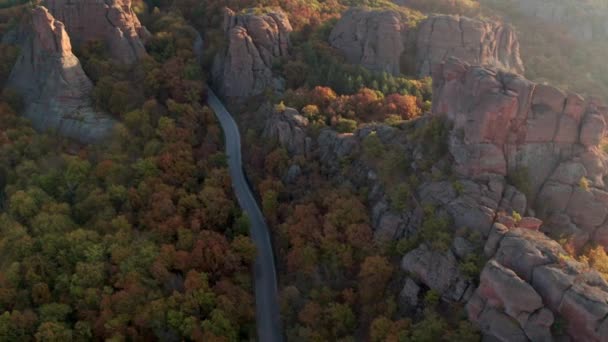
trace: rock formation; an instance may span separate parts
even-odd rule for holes
[[[449,218],[449,229],[455,230],[465,227],[479,235],[481,245],[456,234],[447,249],[435,249],[432,241],[421,244],[403,256],[400,267],[409,274],[399,295],[400,308],[409,310],[419,305],[420,292],[427,288],[434,289],[444,301],[465,303],[469,317],[480,329],[489,341],[552,341],[560,338],[552,328],[558,321],[565,329],[566,340],[603,341],[608,334],[608,284],[600,274],[585,264],[575,261],[551,236],[570,237],[576,248],[591,240],[608,248],[608,189],[604,180],[608,172],[607,158],[599,146],[606,129],[606,109],[595,101],[545,85],[534,84],[520,76],[493,68],[472,66],[455,58],[450,58],[435,69],[433,116],[421,118],[399,128],[374,124],[358,129],[354,134],[341,134],[327,129],[322,131],[317,140],[319,158],[325,172],[339,178],[341,182],[367,188],[371,219],[375,240],[386,241],[416,237],[426,219],[420,208],[432,207],[434,218]],[[365,139],[373,133],[386,148],[396,149],[402,153],[420,180],[409,206],[401,211],[391,207],[388,191],[378,179],[377,170],[361,156]],[[427,171],[418,171],[418,161],[424,162],[424,147],[412,137],[435,117],[442,118],[452,123],[447,143],[448,153]],[[481,273],[478,286],[459,267],[469,256],[483,253],[488,260]],[[433,179],[444,169],[453,169],[455,180]],[[509,214],[515,212],[530,216],[516,219]]]
[[[467,305],[468,314],[472,321],[477,323],[485,334],[491,336],[500,341],[552,341],[553,337],[550,328],[558,314],[566,323],[566,332],[573,339],[579,341],[603,341],[608,331],[608,321],[604,320],[608,312],[608,284],[598,272],[581,263],[568,258],[567,253],[558,243],[539,232],[520,228],[509,228],[497,222],[485,247],[486,255],[490,259],[482,272],[479,286]]]
[[[430,75],[434,66],[444,61],[447,57],[454,56],[474,65],[487,65],[494,66],[517,73],[523,74],[524,70],[519,51],[519,43],[515,32],[512,27],[499,22],[474,19],[459,16],[439,15],[433,15],[420,23],[417,35],[416,52],[416,69],[421,76]]]
[[[332,31],[329,39],[331,45],[341,51],[351,63],[358,64],[375,71],[383,71],[396,75],[403,71],[402,66],[408,63],[414,64],[415,72],[421,76],[430,76],[433,66],[440,63],[450,56],[455,56],[475,65],[491,65],[518,73],[523,73],[524,69],[519,53],[519,43],[515,32],[510,26],[494,21],[487,21],[457,16],[441,15],[433,15],[423,20],[416,26],[396,11],[377,11],[357,9],[351,9],[345,13]]]
[[[31,120],[35,128],[42,131],[55,130],[63,135],[86,143],[99,141],[108,135],[115,122],[107,116],[98,112],[93,109],[90,96],[93,89],[93,85],[84,72],[78,59],[73,54],[69,37],[62,23],[54,18],[45,7],[39,7],[32,10],[31,29],[11,74],[8,85],[18,91],[23,97],[26,106],[24,115]]]
[[[224,30],[228,40],[227,48],[216,56],[213,67],[213,79],[221,94],[228,97],[246,97],[260,94],[267,90],[280,88],[281,81],[273,77],[272,68],[273,63],[279,58],[288,56],[289,42],[289,35],[292,29],[286,14],[279,10],[265,14],[256,14],[252,11],[241,14],[237,14],[225,8]]]
[[[379,11],[366,11],[358,9],[350,9],[344,13],[330,34],[329,41],[331,45],[341,51],[350,63],[359,64],[371,70],[379,72],[385,72],[396,75],[400,73],[401,67],[401,57],[404,52],[408,32],[412,32],[408,24],[408,20],[397,12],[389,10]]]
[[[278,141],[280,145],[284,147],[290,154],[304,154],[311,150],[311,140],[307,135],[306,131],[308,124],[308,119],[303,116],[296,110],[292,108],[286,108],[282,111],[274,110],[272,115],[266,122],[266,126],[263,133],[264,137],[269,139]]]
[[[45,0],[46,6],[56,19],[63,22],[72,42],[76,46],[89,41],[100,41],[105,43],[114,58],[123,63],[129,64],[146,55],[144,44],[149,35],[147,31],[140,23],[136,15],[131,8],[131,0]]]
[[[608,247],[606,220],[608,216],[608,193],[604,178],[608,173],[608,157],[599,146],[606,132],[607,109],[592,99],[586,99],[576,94],[563,92],[550,86],[535,84],[517,75],[490,68],[474,67],[455,59],[451,59],[436,70],[434,77],[434,91],[433,112],[437,115],[444,115],[454,123],[455,127],[449,143],[451,153],[455,160],[455,170],[464,177],[474,178],[487,173],[522,179],[526,183],[531,207],[537,209],[540,217],[552,222],[556,233],[576,236],[579,241],[591,239]]]

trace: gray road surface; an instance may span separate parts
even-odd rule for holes
[[[241,152],[241,139],[237,124],[213,91],[209,89],[208,104],[214,111],[224,131],[227,157],[233,187],[240,206],[250,219],[251,226],[250,233],[257,250],[254,273],[255,281],[256,319],[258,342],[279,342],[283,341],[279,311],[276,272],[272,247],[268,228],[262,213],[245,178],[243,171]]]

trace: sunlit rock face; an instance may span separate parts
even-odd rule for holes
[[[520,57],[519,41],[513,28],[500,22],[475,19],[460,16],[438,15],[432,15],[421,23],[417,34],[416,53],[416,68],[421,76],[431,75],[434,66],[442,62],[451,56],[459,58],[471,64],[493,66],[523,75],[524,67]]]
[[[99,41],[104,42],[113,58],[123,63],[129,64],[146,55],[144,43],[149,34],[139,21],[131,6],[131,0],[46,0],[46,5],[53,16],[64,24],[66,30],[75,46],[91,41]]]
[[[359,64],[373,71],[389,73],[395,75],[405,72],[407,67],[412,68],[420,76],[429,76],[434,66],[452,55],[472,64],[494,66],[520,74],[524,72],[524,67],[520,57],[519,42],[513,28],[500,22],[475,19],[460,16],[440,15],[432,15],[418,23],[411,22],[399,13],[391,10],[377,11],[358,9],[352,9],[345,12],[332,31],[329,40],[330,44],[343,53],[347,60],[354,64]]]
[[[26,105],[24,115],[31,120],[34,127],[41,131],[54,131],[67,137],[87,143],[100,141],[109,134],[114,124],[113,120],[108,116],[95,110],[91,102],[91,95],[93,88],[93,84],[84,72],[78,59],[72,52],[72,46],[68,35],[62,22],[55,19],[45,7],[37,7],[32,12],[32,21],[28,31],[28,37],[22,46],[20,55],[11,73],[8,85],[18,91],[22,96]]]
[[[213,77],[214,83],[223,96],[235,98],[242,98],[261,94],[266,91],[280,88],[280,80],[274,77],[272,70],[273,63],[279,58],[288,56],[289,42],[289,35],[292,29],[286,14],[279,10],[274,11],[264,14],[257,14],[252,11],[238,14],[225,8],[224,29],[227,41],[227,48],[216,56],[213,67]]]
[[[586,99],[574,93],[566,93],[556,88],[531,82],[520,76],[495,69],[472,66],[457,59],[451,59],[436,69],[434,76],[434,94],[433,111],[435,115],[444,115],[454,123],[454,130],[450,139],[450,150],[455,160],[455,171],[466,177],[473,178],[490,173],[519,179],[527,185],[528,198],[540,217],[551,222],[553,229],[567,235],[575,235],[583,240],[592,240],[608,247],[606,220],[608,216],[608,189],[604,180],[608,172],[608,157],[599,146],[606,133],[608,112],[604,106],[592,99]]]

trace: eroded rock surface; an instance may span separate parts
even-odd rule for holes
[[[388,10],[380,11],[369,11],[358,9],[350,9],[343,14],[341,19],[331,32],[329,39],[331,45],[344,53],[350,63],[359,64],[371,70],[379,72],[385,72],[396,75],[401,72],[401,57],[404,52],[408,33],[411,32],[407,19],[395,11]]]
[[[89,41],[100,41],[105,43],[113,57],[120,62],[128,64],[134,63],[138,59],[146,55],[144,44],[149,35],[146,29],[141,24],[131,7],[131,0],[45,0],[46,6],[56,19],[63,22],[72,42],[76,46]]]
[[[454,56],[475,65],[490,65],[523,75],[524,67],[520,57],[519,44],[516,33],[512,27],[496,21],[487,21],[459,16],[439,15],[433,15],[420,23],[419,30],[417,34],[416,55],[416,69],[421,76],[431,75],[434,66],[444,61],[447,57]]]
[[[90,96],[93,89],[93,85],[84,72],[77,57],[73,54],[70,39],[62,23],[54,18],[45,7],[37,7],[32,12],[32,21],[28,36],[10,76],[8,85],[18,91],[23,97],[26,106],[24,115],[31,120],[35,128],[42,131],[54,130],[63,135],[86,143],[99,141],[108,135],[115,122],[108,116],[95,110],[92,105]]]
[[[308,119],[303,116],[296,110],[292,108],[285,108],[282,112],[275,109],[270,117],[266,122],[266,126],[263,133],[264,137],[278,141],[280,145],[286,149],[292,155],[298,154],[302,155],[310,151],[312,141],[307,135],[306,130],[308,126]]]
[[[558,314],[566,323],[567,334],[575,340],[586,341],[603,341],[608,324],[605,318],[608,313],[608,285],[598,272],[583,264],[572,260],[559,244],[542,233],[519,228],[509,229],[497,223],[494,234],[496,239],[490,239],[486,245],[487,256],[492,258],[486,265],[482,273],[479,287],[466,306],[470,319],[478,324],[484,333],[501,341],[552,341],[553,337],[550,328]]]
[[[396,75],[404,71],[408,64],[412,64],[416,73],[421,76],[429,76],[434,66],[451,56],[455,56],[475,65],[491,65],[518,73],[523,73],[524,69],[520,56],[518,38],[512,27],[495,21],[488,21],[457,16],[441,15],[433,15],[417,23],[412,23],[398,12],[389,10],[381,11],[352,9],[344,13],[332,31],[329,40],[331,45],[341,51],[349,62],[361,65],[373,71],[387,72]]]
[[[238,14],[225,8],[224,29],[228,42],[226,50],[216,56],[213,68],[213,79],[221,94],[228,97],[245,97],[262,94],[265,90],[274,90],[281,87],[281,81],[274,77],[272,71],[272,65],[279,58],[288,56],[289,42],[289,35],[292,29],[286,14],[279,10],[264,14],[256,14],[252,11]]]
[[[558,234],[571,232],[580,238],[587,237],[600,243],[606,243],[603,232],[608,214],[608,195],[604,178],[608,173],[607,156],[599,146],[606,133],[607,109],[592,99],[585,99],[579,95],[565,92],[552,87],[533,83],[517,75],[490,68],[473,66],[455,59],[451,59],[436,70],[434,78],[434,93],[433,112],[437,115],[446,115],[455,125],[449,144],[450,150],[455,160],[455,170],[462,176],[473,179],[488,173],[519,179],[520,183],[526,183],[531,207],[536,209],[540,217],[553,223],[552,227],[543,227],[544,232],[554,228]]]

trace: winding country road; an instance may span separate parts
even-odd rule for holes
[[[268,228],[262,213],[244,176],[241,153],[241,139],[237,124],[213,91],[209,87],[208,92],[208,104],[214,111],[224,131],[229,168],[233,187],[240,206],[250,219],[251,226],[250,231],[252,239],[257,249],[254,274],[255,278],[256,318],[258,342],[279,342],[283,340],[278,304],[277,278],[272,247]]]

